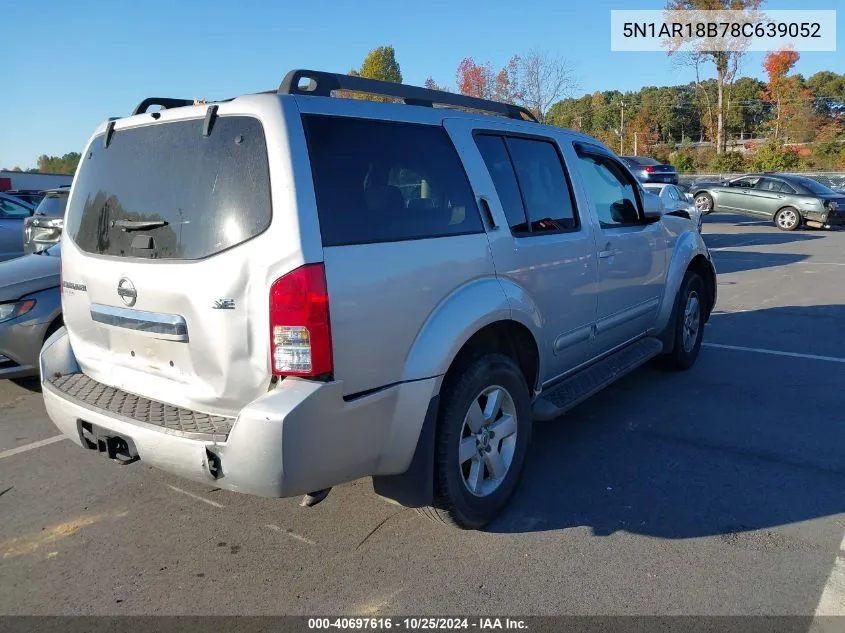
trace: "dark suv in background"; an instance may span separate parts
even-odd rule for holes
[[[638,180],[643,183],[667,183],[677,185],[679,181],[677,172],[674,166],[664,164],[652,158],[641,156],[623,156],[622,159],[626,164]]]

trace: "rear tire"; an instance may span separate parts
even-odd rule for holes
[[[793,231],[800,227],[802,223],[801,215],[794,207],[784,207],[777,212],[774,217],[774,223],[780,230],[787,231]]]
[[[688,270],[679,290],[675,312],[674,343],[672,351],[661,358],[661,363],[664,368],[677,371],[685,371],[693,366],[699,354],[702,343],[706,313],[705,303],[706,297],[704,282],[698,274]]]
[[[517,485],[523,469],[532,430],[532,412],[528,385],[518,365],[508,356],[498,353],[489,353],[474,358],[444,384],[436,433],[435,474],[436,491],[433,506],[417,510],[426,517],[464,529],[478,529],[493,520],[505,506]]]

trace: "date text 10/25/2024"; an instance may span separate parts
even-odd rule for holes
[[[524,620],[518,618],[484,617],[467,618],[455,617],[392,617],[364,618],[360,617],[340,618],[308,618],[308,630],[328,630],[332,629],[353,630],[385,630],[389,629],[404,630],[426,630],[435,631],[458,630],[492,631],[503,630],[527,630],[528,626]]]

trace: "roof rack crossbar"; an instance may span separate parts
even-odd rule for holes
[[[287,73],[278,89],[279,94],[315,96],[332,96],[332,92],[340,90],[399,98],[406,104],[432,107],[436,104],[456,107],[502,115],[513,119],[537,122],[537,118],[527,108],[511,104],[403,84],[334,73],[301,69],[295,69]],[[308,80],[303,86],[303,79]]]
[[[145,113],[151,106],[158,105],[163,109],[181,107],[195,104],[194,100],[174,98],[153,97],[149,97],[140,102],[131,115],[136,115]]]

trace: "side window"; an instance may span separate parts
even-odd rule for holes
[[[733,181],[728,185],[731,187],[746,188],[754,188],[760,179],[759,177],[745,177],[747,178],[741,178]]]
[[[641,224],[634,184],[621,166],[615,160],[603,155],[579,151],[579,167],[590,198],[594,205],[600,223],[603,228],[611,228]]]
[[[340,117],[308,115],[303,117],[308,144],[323,245],[331,246],[439,237],[483,232],[483,228],[474,196],[457,153],[442,127]]]
[[[506,136],[506,142],[516,173],[531,232],[577,230],[578,222],[570,183],[555,145],[551,142]]]
[[[518,137],[478,134],[476,142],[492,178],[512,231],[515,235],[545,232],[559,232],[577,230],[579,226],[570,182],[555,146],[552,142]]]
[[[761,178],[758,182],[756,188],[763,191],[772,192],[780,192],[780,183],[776,181],[766,178]]]
[[[489,172],[513,234],[529,232],[523,203],[513,166],[503,136],[486,135],[476,135],[475,141]]]
[[[676,201],[680,199],[677,191],[675,187],[674,186],[671,186],[667,187],[669,198]]]
[[[30,210],[23,206],[6,199],[0,199],[0,216],[7,218],[25,218],[30,216],[31,214]]]
[[[780,184],[779,191],[787,194],[795,194],[796,192],[792,186],[785,182],[780,181],[779,186]]]

